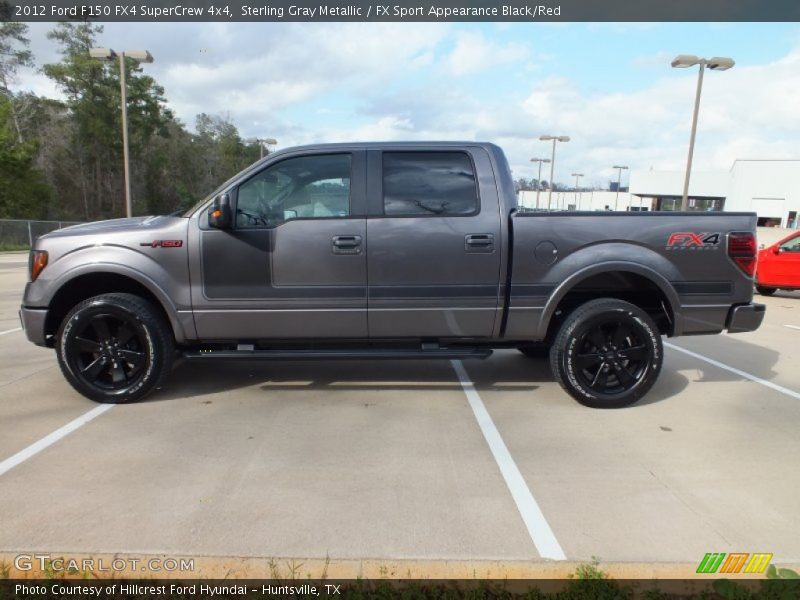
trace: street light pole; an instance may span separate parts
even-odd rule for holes
[[[672,68],[687,68],[699,64],[699,68],[693,114],[683,191],[681,210],[685,211],[688,210],[688,193],[696,134],[704,71],[707,65],[709,69],[722,71],[730,69],[735,63],[733,59],[725,57],[716,57],[708,59],[700,58],[693,55],[678,55],[671,63]]]
[[[552,140],[553,144],[552,147],[551,162],[550,160],[551,167],[548,197],[548,210],[550,209],[553,188],[554,166],[556,145],[556,141],[565,142],[571,141],[569,136],[563,136],[543,135],[538,138],[542,141],[548,141]]]
[[[580,205],[578,197],[579,181],[580,178],[584,176],[583,174],[579,173],[575,173],[571,174],[576,178],[575,190],[576,210],[580,210]]]
[[[277,141],[273,138],[259,138],[255,137],[253,138],[249,138],[245,141],[252,144],[257,143],[259,144],[260,152],[260,159],[263,159],[264,155],[264,145],[277,145]]]
[[[124,180],[126,215],[129,218],[133,216],[130,179],[129,142],[127,114],[127,92],[125,58],[130,58],[138,62],[153,63],[153,58],[149,51],[139,50],[124,51],[117,54],[113,49],[105,48],[91,48],[89,51],[90,57],[110,61],[119,58],[122,126],[124,172]]]
[[[132,217],[132,204],[130,184],[129,145],[127,114],[127,92],[125,62],[125,53],[120,51],[119,56],[120,80],[122,123],[123,149],[124,173],[126,215],[128,218]]]
[[[536,198],[536,209],[539,210],[539,201],[541,186],[541,177],[542,163],[550,163],[551,161],[550,159],[534,158],[530,158],[531,162],[539,162],[538,173],[536,191],[537,191]]]
[[[622,170],[627,170],[629,166],[620,166],[616,165],[612,167],[618,170],[618,179],[615,198],[615,203],[614,210],[617,211],[618,209],[618,203],[619,193],[621,185],[621,174]]]

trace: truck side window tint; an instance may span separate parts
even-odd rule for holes
[[[288,220],[303,218],[331,218],[346,217],[350,215],[350,190],[351,154],[326,154],[304,156],[284,160],[265,169],[241,185],[237,192],[236,228],[255,228],[274,227]]]
[[[469,156],[462,152],[384,152],[383,157],[383,179],[384,213],[388,216],[446,216],[475,214],[478,210],[478,199],[475,174]]]

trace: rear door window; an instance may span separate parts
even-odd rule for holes
[[[477,214],[479,207],[476,178],[472,162],[467,154],[462,152],[385,152],[383,156],[383,195],[384,215],[389,216],[463,216]]]

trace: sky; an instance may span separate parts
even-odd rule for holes
[[[737,66],[726,72],[705,72],[694,162],[694,170],[728,170],[736,159],[800,158],[800,25],[777,23],[573,24],[561,23],[372,23],[108,23],[97,44],[119,50],[147,48],[156,60],[143,68],[164,86],[169,106],[192,129],[197,113],[229,115],[243,136],[274,137],[279,148],[313,142],[403,140],[471,140],[496,142],[506,151],[515,178],[537,176],[531,157],[550,157],[551,144],[537,140],[542,134],[569,135],[572,141],[557,146],[554,181],[572,183],[571,173],[584,173],[582,184],[604,186],[617,177],[612,165],[628,165],[631,169],[682,170],[685,165],[698,69],[670,69],[670,61],[676,54],[734,57]],[[45,36],[54,24],[31,23],[29,35],[37,66],[58,60],[58,47]],[[21,71],[16,87],[52,97],[60,96],[50,80],[36,70]]]

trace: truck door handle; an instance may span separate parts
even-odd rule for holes
[[[335,254],[356,255],[361,253],[361,247],[362,240],[361,236],[354,235],[350,236],[334,236],[332,239],[332,252]]]
[[[494,234],[467,234],[465,237],[465,248],[467,251],[478,252],[490,252],[493,250],[494,242]]]
[[[332,241],[333,245],[338,248],[353,248],[357,247],[361,245],[361,236],[333,236]]]

